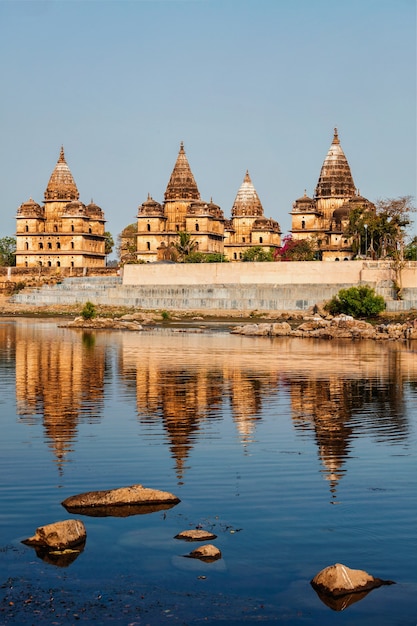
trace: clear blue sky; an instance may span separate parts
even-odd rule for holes
[[[0,236],[15,234],[16,208],[31,196],[40,204],[62,144],[83,202],[93,200],[102,207],[114,239],[126,225],[135,221],[138,207],[149,194],[161,202],[182,140],[202,197],[220,205],[228,218],[235,196],[248,168],[267,216],[279,220],[283,233],[289,232],[292,202],[305,192],[312,195],[336,125],[359,192],[371,200],[416,194],[416,0],[0,0],[1,98],[1,131],[0,154],[1,187]]]

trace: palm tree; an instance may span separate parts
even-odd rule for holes
[[[184,262],[186,258],[192,254],[198,247],[198,243],[196,240],[192,239],[190,233],[183,231],[178,231],[179,241],[174,244],[179,256],[178,257],[179,262]]]

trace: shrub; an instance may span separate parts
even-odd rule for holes
[[[96,315],[96,309],[95,305],[91,302],[87,301],[84,306],[84,307],[81,312],[82,317],[86,320],[92,319],[97,316]]]
[[[170,318],[170,313],[168,311],[164,310],[161,312],[161,316],[163,320],[164,321],[168,321]]]
[[[385,309],[385,302],[382,296],[376,294],[371,287],[364,285],[365,286],[353,287],[346,289],[342,289],[323,307],[333,315],[343,314],[350,315],[355,318],[362,317],[373,317],[377,315]]]

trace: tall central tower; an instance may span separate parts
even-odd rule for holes
[[[165,203],[164,202],[165,215],[167,219],[166,230],[176,232],[186,230],[186,215],[191,202],[200,200],[200,194],[189,164],[184,148],[183,142],[181,142],[179,151],[176,162],[166,189],[164,197]]]

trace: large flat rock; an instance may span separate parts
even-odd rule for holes
[[[110,515],[121,517],[136,514],[154,512],[165,508],[169,508],[180,502],[179,498],[171,493],[154,489],[146,488],[139,484],[131,486],[108,490],[94,491],[87,492],[69,497],[61,503],[69,512],[81,513],[85,515],[102,516]]]

